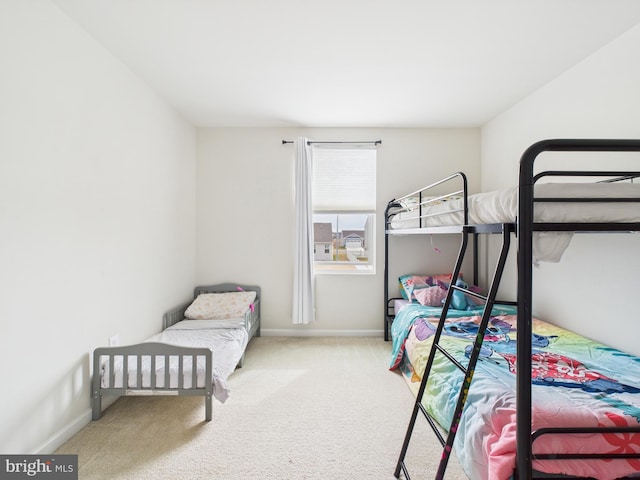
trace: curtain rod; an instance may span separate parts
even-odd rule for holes
[[[378,145],[382,143],[382,140],[376,140],[374,141],[364,141],[360,142],[354,141],[307,141],[307,145],[316,144],[367,144],[371,143],[375,145]],[[290,144],[294,143],[294,141],[282,140],[282,144]]]

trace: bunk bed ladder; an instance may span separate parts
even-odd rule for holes
[[[468,392],[479,356],[485,333],[492,311],[500,281],[506,261],[510,243],[510,236],[514,229],[513,224],[503,224],[501,229],[502,237],[502,247],[487,296],[481,296],[456,285],[452,282],[447,294],[441,315],[437,326],[429,356],[417,395],[412,413],[394,475],[398,479],[402,471],[406,480],[411,480],[405,461],[406,455],[418,414],[421,413],[426,419],[443,447],[443,451],[435,478],[439,480],[443,478],[452,450],[458,426],[467,398]],[[442,332],[446,322],[448,310],[455,290],[485,299],[485,304],[479,328],[467,366],[461,364],[439,344]],[[421,403],[427,386],[430,371],[437,353],[443,355],[461,371],[464,375],[452,421],[449,427],[445,438],[435,421]],[[461,245],[454,269],[452,279],[458,278],[465,255],[470,234],[476,234],[474,227],[464,226],[462,236]]]

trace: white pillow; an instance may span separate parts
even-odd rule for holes
[[[257,296],[255,291],[238,292],[216,293],[199,294],[192,304],[185,310],[185,317],[188,319],[202,320],[203,319],[226,319],[243,317]]]

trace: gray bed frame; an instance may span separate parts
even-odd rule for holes
[[[213,387],[212,377],[213,365],[212,349],[208,348],[185,347],[153,342],[145,342],[135,345],[112,347],[103,347],[95,349],[93,355],[92,399],[92,420],[98,420],[102,415],[102,396],[168,395],[177,396],[203,396],[205,401],[205,417],[208,422],[212,419]],[[127,382],[123,380],[123,387],[115,388],[115,361],[118,357],[123,363],[123,372],[128,371],[128,364],[130,357],[135,357],[137,366],[142,365],[142,358],[149,357],[153,368],[158,358],[164,358],[164,364],[168,365],[170,357],[178,357],[179,361],[178,384],[177,388],[170,388],[169,369],[165,369],[164,387],[157,387],[155,374],[150,376],[151,386],[142,387],[142,370],[138,368],[136,372],[137,380],[135,387],[126,386]],[[194,289],[194,299],[201,293],[221,293],[238,291],[238,287],[246,291],[256,291],[256,297],[253,310],[249,310],[245,315],[244,320],[249,339],[255,336],[260,336],[260,287],[235,283],[225,283],[209,286],[199,286]],[[183,388],[183,367],[185,358],[191,358],[189,364],[195,365],[198,358],[204,358],[206,362],[205,373],[205,385],[199,389],[196,381],[197,371],[193,368],[191,385],[198,388]],[[193,299],[163,314],[163,330],[183,319],[185,311]],[[107,361],[109,365],[109,387],[102,387],[102,366]],[[237,366],[242,367],[244,359],[244,352]]]

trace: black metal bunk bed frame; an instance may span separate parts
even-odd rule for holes
[[[393,298],[389,298],[389,236],[395,233],[411,234],[415,233],[426,234],[461,233],[461,244],[452,274],[451,287],[448,291],[409,423],[394,474],[397,479],[402,471],[407,480],[410,476],[404,461],[418,414],[423,414],[443,447],[443,452],[435,478],[443,478],[452,449],[458,424],[466,401],[466,392],[470,386],[485,332],[509,251],[511,233],[517,235],[517,303],[518,327],[516,365],[531,365],[532,346],[531,341],[533,322],[532,310],[533,252],[532,232],[640,232],[640,223],[542,223],[534,221],[534,203],[539,202],[627,202],[640,200],[625,198],[535,198],[534,183],[546,176],[569,176],[615,177],[610,182],[640,177],[640,171],[582,171],[550,170],[534,175],[534,164],[537,157],[544,152],[640,152],[640,140],[566,139],[538,141],[525,151],[520,162],[518,197],[518,217],[516,223],[481,225],[468,225],[468,194],[466,177],[460,172],[401,198],[418,195],[418,228],[398,232],[391,228],[391,218],[403,205],[396,199],[390,201],[385,211],[384,322],[385,341],[389,339],[389,330],[394,319]],[[640,433],[640,427],[547,428],[532,432],[531,397],[531,368],[518,368],[516,375],[516,465],[514,479],[534,479],[532,445],[537,438],[548,434],[599,433]],[[455,289],[485,299],[485,305],[476,340],[467,366],[463,366],[439,345],[440,338]],[[453,417],[445,438],[435,422],[421,404],[436,353],[442,354],[464,373],[464,377]],[[469,235],[474,237],[473,260],[474,282],[478,272],[478,234],[502,234],[502,246],[487,296],[482,296],[455,285],[453,279],[458,278],[467,250]],[[458,194],[463,194],[463,224],[450,227],[422,227],[427,216],[422,214],[422,207],[430,202]],[[640,453],[604,454],[577,454],[535,454],[535,460],[573,459],[603,459],[640,458]],[[464,186],[461,190],[429,200],[423,200],[423,192],[458,177]],[[555,478],[547,473],[542,478]]]

